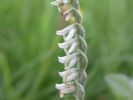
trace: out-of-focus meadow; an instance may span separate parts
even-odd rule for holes
[[[55,83],[61,83],[62,79],[59,77],[58,72],[63,70],[63,65],[59,64],[57,57],[59,56],[63,56],[64,52],[60,49],[58,49],[57,43],[62,41],[62,37],[56,36],[55,31],[60,29],[66,26],[64,20],[58,12],[56,7],[51,6],[50,0],[0,0],[0,100],[60,100],[58,92],[55,88]],[[87,55],[89,59],[89,64],[87,70],[88,75],[88,79],[86,87],[86,100],[133,100],[133,0],[80,0],[82,17],[83,17],[83,25],[86,30],[86,39],[88,46],[88,50]],[[74,100],[71,95],[61,100]]]

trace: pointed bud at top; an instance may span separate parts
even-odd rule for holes
[[[63,4],[67,4],[70,3],[70,0],[56,0],[54,1],[50,4],[58,6]]]
[[[72,18],[74,17],[76,22],[79,23],[81,22],[81,16],[78,10],[74,8],[72,8],[68,10],[63,14],[65,17],[66,21],[68,21]]]

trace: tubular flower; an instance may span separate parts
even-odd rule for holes
[[[64,41],[63,43],[58,43],[59,48],[63,49],[64,50],[66,55],[62,57],[58,57],[60,63],[64,64],[64,70],[66,71],[59,72],[59,74],[63,79],[63,83],[61,84],[56,84],[55,88],[56,87],[59,90],[61,99],[65,94],[70,93],[74,93],[75,95],[75,99],[78,100],[84,100],[85,96],[85,91],[84,89],[87,78],[86,69],[88,62],[88,60],[86,54],[87,45],[85,39],[85,31],[82,25],[81,24],[81,19],[82,21],[81,15],[79,11],[79,7],[80,8],[78,0],[56,0],[50,4],[57,6],[59,11],[64,17],[66,21],[71,21],[72,17],[74,19],[73,24],[70,25],[61,30],[57,31],[56,34],[63,37]],[[63,10],[62,6],[69,6],[68,9]]]

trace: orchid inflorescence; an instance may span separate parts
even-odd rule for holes
[[[56,88],[60,91],[60,97],[64,97],[64,94],[70,93],[74,93],[75,95],[76,100],[84,100],[85,96],[85,91],[84,89],[87,78],[87,75],[85,71],[88,63],[88,60],[86,54],[87,45],[85,39],[85,31],[82,25],[81,24],[81,19],[82,19],[80,14],[79,9],[80,8],[78,0],[57,0],[53,2],[50,4],[57,6],[59,11],[64,17],[66,21],[71,21],[69,20],[74,19],[73,24],[72,24],[61,30],[56,33],[58,35],[63,37],[64,41],[63,43],[58,43],[59,48],[64,49],[66,56],[62,57],[58,57],[60,63],[64,64],[65,68],[64,67],[65,71],[61,72],[59,72],[59,74],[63,79],[63,83],[61,84],[56,84]],[[62,6],[69,6],[67,5],[71,6],[64,10]]]

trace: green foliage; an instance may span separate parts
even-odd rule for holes
[[[58,13],[57,9],[50,5],[51,1],[47,0],[0,0],[0,100],[59,100],[59,96],[54,86],[58,82],[62,82],[61,78],[59,77],[58,72],[63,70],[63,65],[59,64],[56,57],[64,55],[63,51],[57,48],[57,43],[62,41],[60,37],[56,36],[55,31],[64,27],[64,19]],[[133,10],[133,0],[99,0],[80,0],[82,16],[83,18],[83,25],[86,30],[86,38],[88,46],[88,53],[89,63],[87,71],[88,75],[88,80],[86,88],[86,100],[122,100],[123,97],[126,100],[133,100],[129,98],[127,99],[118,93],[119,91],[122,93],[130,93],[125,95],[130,95],[132,90],[130,87],[130,79],[122,75],[113,75],[113,73],[120,73],[125,74],[132,79],[133,67]],[[73,96],[68,96],[67,98],[61,100],[73,100]],[[106,76],[106,82],[104,77]]]
[[[115,75],[110,75],[106,76],[106,80],[108,83],[113,93],[116,97],[118,100],[132,100],[133,96],[132,93],[133,95],[133,80],[130,80],[127,76],[120,74],[113,74]]]

